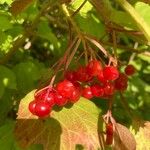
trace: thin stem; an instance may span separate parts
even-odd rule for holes
[[[71,62],[75,54],[78,49],[79,46],[81,42],[81,38],[80,40],[79,38],[74,49],[68,59],[65,66],[65,71],[69,66],[69,65]]]
[[[69,11],[68,10],[66,5],[64,4],[63,3],[62,7],[60,7],[66,16],[67,18],[71,23],[73,27],[77,33],[80,39],[84,40],[83,36],[80,30],[77,25],[72,18]]]
[[[57,74],[58,71],[62,65],[63,63],[64,65],[67,60],[67,56],[69,55],[70,51],[74,45],[77,41],[78,38],[76,36],[73,41],[68,47],[68,48],[65,53],[64,55],[60,60],[55,70],[54,75]]]
[[[113,29],[112,34],[113,44],[113,48],[114,54],[116,61],[117,59],[117,44],[116,33]]]
[[[84,0],[83,2],[79,7],[71,16],[72,17],[74,17],[81,9],[85,4],[87,1],[88,0]]]
[[[104,55],[108,57],[108,52],[106,50],[97,40],[90,37],[89,36],[85,36],[85,38],[95,45],[101,52],[103,52]]]
[[[84,50],[85,58],[85,64],[89,63],[88,62],[88,57],[87,50],[87,46],[85,40],[82,40]]]
[[[143,49],[139,49],[137,48],[135,49],[131,47],[127,47],[123,45],[117,44],[117,48],[118,48],[129,51],[137,53],[139,53],[139,54],[144,52],[147,50]],[[106,45],[111,46],[113,47],[113,43],[100,41],[102,44],[102,45]]]

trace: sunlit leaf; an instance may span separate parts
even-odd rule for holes
[[[87,1],[80,10],[79,12],[81,15],[82,16],[86,16],[89,11],[94,7]],[[81,5],[85,0],[75,0],[77,1],[73,1],[72,4],[71,4],[74,9],[75,12]]]
[[[134,124],[130,129],[136,140],[137,146],[137,150],[145,150],[143,149],[148,150],[150,147],[150,122],[148,121],[139,121],[137,122],[138,121],[134,122]]]
[[[0,0],[0,4],[2,4],[7,3],[9,5],[14,1],[12,0]]]
[[[59,112],[53,111],[51,115],[51,119],[45,121],[39,120],[31,120],[33,118],[37,118],[32,115],[31,114],[28,109],[28,105],[31,100],[33,100],[33,97],[34,91],[31,91],[25,98],[21,100],[18,112],[18,121],[16,129],[16,135],[19,142],[23,147],[25,147],[29,145],[34,143],[41,144],[46,148],[50,146],[52,150],[58,149],[59,146],[61,150],[71,150],[75,149],[76,145],[77,144],[81,144],[87,150],[93,149],[97,149],[101,146],[99,146],[98,133],[97,134],[98,126],[98,116],[99,112],[96,106],[90,101],[86,99],[82,98],[75,104],[70,108],[64,108],[60,111]],[[29,119],[29,120],[25,120],[25,119]],[[29,140],[24,140],[27,139]]]
[[[150,18],[149,20],[150,16],[150,12],[149,14],[150,10],[150,5],[147,4],[142,2],[138,2],[135,4],[135,8],[144,19],[146,23],[147,21],[147,23],[150,27]]]

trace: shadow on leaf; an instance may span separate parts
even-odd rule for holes
[[[44,150],[59,150],[60,148],[60,136],[62,132],[62,131],[61,127],[59,123],[56,119],[52,118],[45,120],[35,120],[31,119],[29,120],[19,119],[16,124],[15,131],[15,136],[20,146],[24,149],[28,147],[33,144],[39,144],[43,145]]]

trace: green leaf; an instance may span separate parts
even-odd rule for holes
[[[9,16],[1,14],[0,15],[0,30],[6,30],[12,27],[12,23],[11,25]]]
[[[1,149],[4,150],[22,150],[22,148],[20,148],[16,141],[14,134],[14,132],[15,122],[11,121],[7,121],[4,125],[0,127],[0,139]],[[26,150],[43,150],[43,149],[42,145],[38,144],[39,145],[35,144],[37,145],[33,145],[27,148]]]
[[[12,35],[10,36],[15,37],[23,33],[23,27],[19,25],[16,25],[11,28],[7,30],[7,34]]]
[[[3,80],[0,79],[0,99],[2,97],[5,91],[5,86],[4,88]]]
[[[0,97],[1,97],[3,93],[5,88],[14,89],[16,89],[16,79],[15,75],[11,70],[4,66],[0,65],[0,84],[1,82],[0,91]]]
[[[43,21],[39,23],[38,28],[37,35],[41,37],[42,38],[46,39],[51,42],[54,46],[56,48],[58,48],[58,42],[57,38],[53,32],[52,31],[50,27],[49,26],[47,21]]]
[[[79,12],[81,16],[86,16],[88,12],[92,10],[93,6],[87,1],[84,5],[80,10]],[[71,4],[75,11],[76,10],[81,6],[81,5],[84,1],[85,0],[75,0],[77,1],[73,1],[72,4]]]
[[[79,15],[76,16],[76,19],[77,23],[81,29],[82,30],[86,33],[93,35],[99,38],[103,37],[104,33],[105,33],[105,29],[104,26],[97,18],[94,14],[90,14],[92,15],[87,15],[86,18],[83,17]]]
[[[130,15],[125,12],[113,9],[112,8],[112,12],[110,16],[110,19],[114,22],[127,28],[128,28],[132,29],[137,30],[137,26],[134,21],[131,17]]]
[[[64,150],[71,150],[75,149],[76,144],[84,145],[82,146],[87,150],[93,149],[97,149],[101,146],[99,146],[98,133],[98,121],[99,111],[95,104],[88,100],[84,98],[82,98],[75,104],[70,108],[63,108],[60,112],[52,111],[50,119],[44,121],[40,120],[30,120],[32,119],[36,119],[37,117],[31,114],[28,109],[28,105],[31,100],[33,100],[35,91],[32,91],[23,98],[20,103],[18,113],[18,117],[17,118],[19,119],[17,124],[15,133],[18,140],[20,144],[24,147],[29,146],[29,145],[34,143],[35,144],[42,143],[44,147],[44,149],[50,148],[49,150],[59,149]],[[25,143],[24,144],[25,139],[29,140]]]
[[[0,108],[0,125],[4,123],[7,118],[8,114],[8,111],[9,113],[11,109],[12,111],[12,106],[14,102],[12,96],[12,92],[9,92],[11,91],[7,89],[6,91],[5,89],[5,92],[1,98],[0,99],[0,105],[1,103]]]
[[[2,4],[7,3],[9,5],[14,1],[12,0],[0,0],[0,4]]]
[[[144,18],[144,20],[149,26],[150,28],[150,5],[146,4],[142,2],[138,2],[135,4],[135,8],[138,13]]]
[[[5,43],[6,38],[7,40],[7,35],[3,32],[0,30],[0,43],[1,45],[4,41]]]
[[[14,134],[13,136],[13,131],[15,123],[12,121],[10,121],[8,122],[2,126],[0,128],[0,139],[1,149],[4,150],[11,150],[9,149],[17,150],[21,150],[17,145],[15,141]]]
[[[25,62],[18,64],[14,67],[14,72],[16,73],[17,81],[17,86],[20,91],[21,92],[25,93],[35,87],[34,86],[34,85],[36,81],[40,78],[40,71],[38,67],[39,66],[36,66],[33,62],[29,61]]]

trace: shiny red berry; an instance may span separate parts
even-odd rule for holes
[[[72,82],[71,82],[68,80],[63,80],[63,81],[58,83],[56,87],[56,89],[60,95],[64,96],[62,97],[70,98],[71,97],[73,92],[75,88],[75,87]]]
[[[115,92],[115,88],[113,83],[108,83],[106,84],[105,85],[103,88],[105,97],[106,96],[110,96],[114,94]]]
[[[40,101],[44,101],[48,95],[48,93],[52,91],[53,89],[51,87],[47,87],[42,89],[41,89],[37,91],[36,91],[34,96],[35,100]]]
[[[66,79],[70,81],[75,82],[77,80],[76,77],[76,72],[74,71],[66,71],[65,76]]]
[[[62,95],[57,92],[55,95],[55,104],[59,106],[64,106],[68,101],[68,99],[67,98],[62,96]]]
[[[35,107],[35,114],[39,117],[46,117],[50,114],[51,108],[51,107],[48,103],[40,101],[38,102],[37,103]]]
[[[118,91],[123,91],[127,89],[128,83],[128,78],[125,74],[121,73],[119,76],[119,77],[115,82],[115,89],[120,90]]]
[[[96,84],[94,85],[93,86],[92,84],[91,89],[93,96],[100,97],[102,97],[104,95],[104,91],[102,87],[100,85]]]
[[[136,71],[135,67],[132,65],[127,65],[127,68],[126,66],[125,71],[126,75],[130,75],[129,76],[134,74]]]
[[[104,78],[103,70],[99,71],[99,72],[97,76],[98,80],[102,83],[104,84],[108,81]]]
[[[53,106],[55,103],[55,92],[53,91],[51,91],[47,96],[45,99],[45,102],[49,103],[50,106]]]
[[[119,72],[116,67],[112,66],[108,66],[103,69],[103,73],[105,80],[116,80],[119,76]]]
[[[102,70],[102,66],[100,62],[96,60],[93,60],[89,62],[86,68],[87,72],[90,76],[96,76],[100,73],[98,72]]]
[[[88,99],[94,98],[93,97],[93,93],[92,95],[91,87],[87,87],[83,88],[82,92],[82,96]]]
[[[73,91],[72,95],[69,100],[71,103],[75,103],[76,102],[80,99],[81,93],[81,91],[77,88]]]
[[[31,101],[28,106],[29,111],[34,115],[36,115],[35,111],[35,107],[37,102],[34,100],[35,101]]]
[[[78,70],[76,72],[76,77],[78,81],[82,82],[86,82],[92,80],[92,76],[90,76],[87,72],[86,68],[82,67],[78,68]]]
[[[42,89],[44,90],[40,90],[36,92],[34,98],[38,101],[43,100],[44,99],[47,92],[47,89]]]

